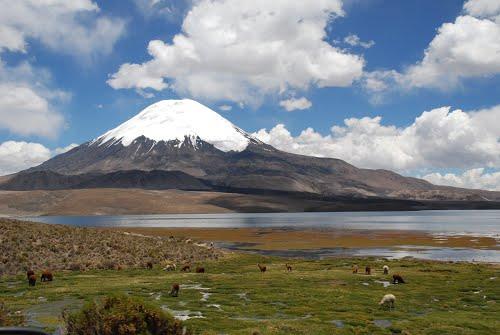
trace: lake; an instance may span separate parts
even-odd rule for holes
[[[333,212],[311,213],[236,213],[214,214],[175,214],[153,215],[103,216],[50,216],[22,217],[26,219],[45,223],[62,224],[84,227],[161,227],[172,228],[176,227],[189,228],[281,228],[285,227],[294,228],[320,228],[351,229],[425,231],[425,232],[500,237],[500,210],[479,210],[453,211],[360,212]]]
[[[23,217],[22,219],[54,224],[63,224],[82,227],[125,227],[162,228],[290,228],[295,229],[310,228],[375,231],[379,230],[404,231],[413,231],[448,236],[461,235],[491,237],[500,241],[500,210],[468,210],[466,211],[357,212],[307,213],[237,213],[215,214],[179,214],[112,216],[59,216]],[[320,258],[334,256],[379,256],[391,258],[411,257],[441,260],[500,262],[500,251],[481,248],[467,248],[427,247],[415,245],[407,246],[403,245],[396,248],[336,248],[305,250],[277,250],[269,251],[253,250],[257,252],[261,252],[275,255]],[[238,244],[226,243],[222,246],[232,249],[240,249]]]

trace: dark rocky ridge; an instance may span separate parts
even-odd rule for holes
[[[37,167],[30,169],[15,177],[17,185],[24,185],[25,189],[36,188],[37,182],[26,173],[45,171],[51,171],[63,175],[58,177],[58,188],[70,183],[70,188],[85,187],[133,187],[158,189],[165,188],[240,190],[244,193],[254,193],[260,191],[274,191],[360,198],[375,197],[426,200],[439,200],[496,201],[500,200],[500,192],[493,192],[438,186],[417,178],[405,177],[387,170],[361,169],[338,159],[312,157],[287,153],[252,139],[246,150],[239,152],[224,152],[198,138],[194,144],[188,136],[184,141],[157,142],[141,136],[125,147],[120,141],[103,143],[97,142],[88,142],[68,152],[55,157]],[[178,183],[157,177],[158,171],[179,171],[184,173],[184,182]],[[69,176],[76,175],[85,176],[83,181],[75,182]],[[50,174],[46,174],[47,186],[50,188]],[[153,171],[153,175],[147,175],[145,171]],[[26,181],[19,181],[21,174]],[[136,173],[124,172],[135,169]],[[7,182],[1,188],[6,188]]]
[[[51,171],[37,171],[20,173],[14,176],[4,183],[0,185],[0,189],[17,191],[36,190],[53,190],[76,189],[101,188],[136,188],[161,190],[168,189],[193,190],[209,190],[212,188],[201,180],[180,171],[160,171],[156,170],[150,171],[130,170],[105,173],[92,173],[72,175],[65,175]]]

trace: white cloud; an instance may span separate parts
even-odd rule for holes
[[[350,34],[344,38],[344,42],[350,45],[351,46],[360,46],[366,49],[370,48],[375,45],[375,42],[373,40],[367,41],[366,42],[361,40],[356,34]]]
[[[484,168],[473,169],[467,170],[460,174],[449,173],[443,174],[438,172],[425,175],[422,178],[427,180],[432,183],[439,185],[446,185],[464,188],[481,189],[496,191],[500,191],[500,171],[498,171],[487,173]]]
[[[401,72],[391,71],[377,71],[365,74],[363,84],[365,89],[380,99],[382,90],[397,88],[409,89],[416,88],[428,88],[451,89],[460,84],[462,80],[469,78],[485,78],[500,74],[500,0],[470,0],[464,4],[464,13],[456,18],[453,23],[443,23],[426,49],[422,60],[408,67]]]
[[[312,105],[312,104],[307,98],[303,97],[297,99],[293,98],[292,98],[285,100],[280,101],[279,105],[284,108],[288,111],[301,110],[309,109]]]
[[[0,61],[0,110],[0,129],[5,129],[15,134],[26,136],[34,135],[46,137],[55,137],[64,126],[64,117],[54,106],[55,103],[67,101],[69,98],[69,94],[59,90],[49,88],[50,74],[46,71],[33,68],[29,63],[22,63],[16,67],[7,67]]]
[[[223,105],[219,106],[219,109],[222,111],[230,111],[232,110],[232,106],[228,105]]]
[[[0,143],[0,176],[13,173],[39,164],[45,161],[51,157],[51,153],[49,149],[38,143],[8,141],[6,142]]]
[[[58,148],[51,150],[40,143],[36,143],[20,141],[7,141],[0,144],[0,176],[18,172],[25,169],[41,164],[52,157],[68,151],[79,145],[73,143],[65,147]]]
[[[500,1],[496,0],[468,0],[464,5],[464,11],[473,16],[480,17],[489,17],[494,16],[500,14]]]
[[[381,124],[381,117],[350,118],[345,120],[343,126],[333,125],[330,134],[323,135],[310,128],[305,129],[297,136],[293,136],[281,123],[270,130],[262,129],[254,134],[261,140],[282,150],[295,153],[323,157],[339,158],[360,167],[389,169],[404,172],[416,171],[424,169],[491,167],[500,167],[500,129],[495,121],[500,119],[500,105],[481,111],[464,112],[460,110],[451,111],[449,107],[438,108],[421,114],[412,124],[406,127],[387,126]]]
[[[108,17],[100,14],[97,4],[89,0],[47,0],[43,1],[35,0],[0,0],[0,50],[5,49],[15,52],[26,52],[30,39],[36,39],[51,49],[80,57],[92,57],[109,53],[118,39],[124,33],[125,25],[124,20]]]
[[[322,87],[346,87],[361,76],[364,64],[363,58],[335,47],[325,41],[327,24],[335,17],[344,15],[341,0],[296,1],[284,0],[269,1],[265,0],[248,1],[228,0],[203,0],[195,3],[184,19],[181,33],[177,34],[169,44],[156,39],[149,42],[148,52],[153,59],[141,64],[123,64],[117,73],[113,74],[107,83],[116,89],[133,88],[160,90],[169,88],[182,95],[188,95],[203,99],[242,102],[256,104],[263,95],[284,92],[290,89],[306,89],[311,86]]]

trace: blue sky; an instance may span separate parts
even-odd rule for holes
[[[499,0],[446,1],[322,0],[303,8],[302,1],[249,1],[234,5],[235,1],[142,0],[99,1],[79,0],[70,5],[56,1],[54,6],[44,7],[20,1],[0,17],[0,26],[9,28],[6,34],[0,33],[0,89],[5,100],[0,105],[0,174],[9,173],[40,162],[73,143],[79,144],[96,137],[131,117],[148,105],[162,99],[189,97],[204,103],[234,123],[283,150],[320,156],[339,157],[361,167],[391,169],[409,175],[424,176],[431,181],[460,186],[500,189],[500,125],[491,124],[500,114],[500,67]],[[148,53],[148,42],[161,41],[154,49],[169,56],[156,56]],[[28,20],[32,15],[48,26],[44,30]],[[125,71],[122,64],[134,64],[134,69]],[[276,40],[283,46],[273,51]],[[175,41],[179,36],[186,40],[184,44]],[[188,52],[194,53],[198,59],[195,63]],[[220,110],[223,105],[232,107],[227,111]],[[422,119],[424,111],[433,111]]]

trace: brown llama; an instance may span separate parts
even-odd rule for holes
[[[29,286],[35,286],[36,282],[36,276],[33,274],[29,276],[28,279]]]
[[[147,269],[151,270],[152,268],[153,270],[153,264],[150,260],[149,263],[148,261],[146,265]]]
[[[288,272],[291,272],[292,270],[292,266],[287,263],[286,264],[286,268]]]
[[[352,268],[352,272],[353,274],[357,274],[359,269],[359,266],[358,265],[354,265]]]
[[[203,267],[196,267],[196,273],[205,273],[205,268]]]
[[[46,270],[44,270],[41,275],[41,282],[49,281],[53,281],[53,275],[50,271]]]
[[[170,296],[174,297],[178,297],[179,291],[180,291],[180,287],[179,284],[175,283],[174,283],[171,288],[171,290],[169,294]]]
[[[365,275],[371,275],[371,268],[370,266],[366,266],[365,269]]]
[[[26,274],[28,279],[31,277],[29,276],[35,275],[35,272],[32,270],[28,270]]]
[[[393,277],[393,284],[404,284],[405,282],[401,275],[397,274],[394,274]]]
[[[190,272],[191,270],[191,269],[190,265],[184,265],[181,269],[181,271],[186,272]]]
[[[259,269],[260,269],[261,274],[262,273],[266,272],[267,268],[266,266],[263,266],[259,264],[257,264]]]

